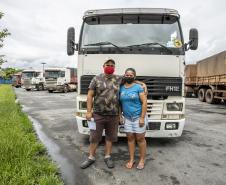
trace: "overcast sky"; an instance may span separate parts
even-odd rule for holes
[[[87,9],[114,8],[142,7],[149,8],[172,8],[178,10],[181,16],[181,22],[184,36],[186,42],[188,39],[189,28],[197,28],[199,32],[199,48],[195,51],[188,51],[186,54],[186,63],[194,63],[199,60],[219,52],[226,50],[226,26],[225,21],[226,13],[225,9],[226,5],[226,0],[197,0],[193,1],[183,0],[102,0],[95,1],[89,0],[84,0],[80,1],[76,0],[0,0],[0,11],[4,12],[5,16],[0,21],[0,29],[4,28],[8,28],[11,34],[4,42],[4,47],[0,49],[0,54],[6,55],[7,63],[2,67],[9,67],[26,68],[30,67],[41,68],[44,61],[49,66],[67,66],[73,67],[77,66],[77,55],[71,56],[66,56],[66,35],[68,27],[74,26],[76,30],[76,38],[78,38],[83,14]]]

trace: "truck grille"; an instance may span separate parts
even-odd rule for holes
[[[155,102],[151,102],[153,103],[148,102],[147,105],[147,114],[148,118],[150,118],[152,120],[158,120],[162,119],[161,116],[162,118],[162,114],[163,106],[164,106],[163,102],[158,102],[159,101]]]
[[[148,91],[148,99],[160,99],[158,98],[164,99],[168,97],[169,96],[182,96],[182,78],[180,77],[162,77],[142,76],[137,76],[136,79],[143,82],[147,85]],[[87,94],[89,85],[94,75],[83,75],[85,76],[81,76],[80,87],[80,93],[83,94]]]
[[[29,79],[24,79],[24,86],[30,86],[31,82],[31,80]]]
[[[180,77],[159,77],[137,76],[136,79],[143,82],[147,85],[148,91],[148,98],[151,99],[159,98],[160,97],[164,99],[168,97],[169,96],[182,96],[182,78]]]
[[[82,77],[81,75],[80,88],[80,93],[83,94],[87,94],[88,92],[88,88],[90,83],[94,76],[95,75],[83,75]]]
[[[147,126],[147,130],[160,130],[161,124],[161,122],[149,122]]]
[[[56,79],[46,79],[46,85],[56,85],[57,81]]]

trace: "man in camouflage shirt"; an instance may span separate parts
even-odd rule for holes
[[[104,63],[103,67],[104,69],[104,73],[96,76],[93,78],[89,86],[89,89],[87,97],[87,110],[86,119],[89,121],[93,117],[96,124],[96,130],[90,130],[90,138],[89,157],[81,164],[81,168],[85,169],[95,162],[95,155],[98,144],[102,138],[103,131],[105,128],[105,156],[104,160],[108,168],[114,168],[114,164],[111,157],[112,147],[112,142],[117,142],[117,137],[119,118],[119,91],[122,80],[122,76],[114,75],[115,64],[114,60],[110,59]],[[93,113],[92,110],[92,105],[93,107]]]

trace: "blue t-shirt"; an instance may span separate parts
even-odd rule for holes
[[[134,84],[134,85],[128,88],[126,88],[123,86],[120,87],[120,102],[122,106],[122,111],[124,116],[129,119],[134,119],[140,117],[142,110],[142,103],[140,99],[139,93],[144,92],[144,89],[138,84]]]

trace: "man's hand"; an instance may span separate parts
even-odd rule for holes
[[[86,118],[89,122],[91,120],[92,116],[92,112],[87,112],[86,114]]]
[[[124,123],[124,119],[122,115],[120,116],[119,117],[119,122],[122,126]]]
[[[144,121],[145,123],[144,118],[141,117],[139,120],[139,126],[142,127],[144,126]]]
[[[147,84],[143,83],[141,85],[144,90],[145,95],[149,94],[148,93],[148,90],[146,85]]]

